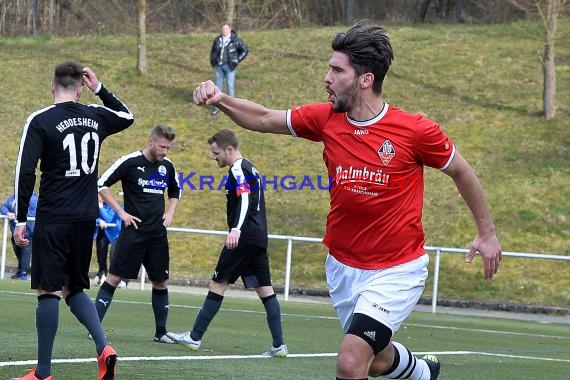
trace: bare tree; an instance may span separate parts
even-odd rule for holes
[[[38,4],[37,0],[32,0],[32,12],[31,10],[32,16],[32,34],[35,38],[37,35],[37,18],[38,8]]]
[[[46,11],[47,15],[46,14],[47,22],[47,29],[49,33],[53,34],[54,32],[54,28],[57,23],[56,16],[56,11],[57,11],[56,7],[55,0],[49,0]]]
[[[226,20],[231,23],[233,23],[234,19],[235,4],[235,0],[227,0],[227,7],[226,12],[227,10]]]
[[[556,96],[555,45],[558,16],[568,0],[510,0],[511,3],[520,9],[530,13],[535,10],[542,18],[545,27],[544,50],[542,61],[543,71],[543,108],[545,119],[551,119],[555,117],[556,111]]]
[[[346,5],[345,22],[348,24],[352,24],[354,19],[354,0],[347,0]]]
[[[562,7],[567,0],[546,0],[544,1],[537,1],[537,8],[544,21],[546,33],[545,36],[543,60],[542,62],[543,68],[544,87],[543,92],[543,108],[546,119],[552,119],[556,113],[556,89],[555,56],[555,44],[558,16]]]
[[[142,74],[146,73],[147,69],[146,39],[146,13],[147,9],[146,0],[138,0],[137,12],[138,16],[138,29],[137,60],[137,68],[138,72]]]

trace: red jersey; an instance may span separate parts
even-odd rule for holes
[[[333,113],[332,102],[301,106],[287,111],[287,125],[293,135],[314,141],[323,141],[323,158],[331,180],[330,205],[323,242],[337,260],[349,266],[362,269],[383,269],[413,260],[424,254],[425,235],[422,224],[422,214],[424,183],[423,173],[424,165],[444,170],[452,161],[455,151],[452,141],[443,134],[438,124],[420,115],[410,114],[384,103],[383,110],[373,119],[365,121],[350,120],[346,113]]]

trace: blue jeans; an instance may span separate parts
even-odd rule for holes
[[[231,68],[227,63],[223,65],[217,66],[215,68],[215,83],[218,88],[223,91],[224,79],[227,83],[227,95],[234,97],[235,95],[235,90],[234,86],[235,84],[236,70]]]
[[[27,246],[23,247],[19,246],[15,243],[13,236],[12,239],[12,246],[18,261],[18,268],[17,273],[22,274],[28,274],[30,269],[30,265],[32,252],[32,248],[31,237],[29,238],[30,242]]]

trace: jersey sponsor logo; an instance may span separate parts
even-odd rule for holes
[[[381,147],[377,150],[378,154],[382,161],[384,165],[388,165],[396,153],[394,148],[390,140],[385,140]]]
[[[163,194],[165,189],[169,186],[169,178],[166,174],[166,168],[164,167],[165,174],[160,172],[160,168],[155,172],[151,173],[147,179],[141,178],[138,179],[138,185],[142,187],[144,193],[150,193]]]
[[[376,332],[374,331],[366,331],[362,333],[373,341],[375,341],[375,336]]]
[[[67,177],[79,177],[80,175],[80,170],[78,169],[74,169],[76,170],[66,170],[65,175]]]
[[[164,193],[164,191],[160,189],[150,188],[143,188],[143,192],[146,193],[159,194],[163,195]]]
[[[336,175],[335,179],[337,184],[344,185],[355,183],[367,184],[384,186],[390,181],[390,174],[384,173],[383,169],[377,169],[369,168],[366,166],[361,168],[350,166],[347,168],[339,164],[336,168]]]
[[[145,170],[145,167],[143,166],[144,167],[138,166],[137,165],[137,169],[143,172],[144,174]]]
[[[353,134],[356,135],[366,135],[370,133],[368,132],[370,131],[361,129],[357,129],[353,131]]]
[[[161,179],[151,178],[147,179],[139,178],[138,181],[138,185],[142,187],[161,188],[166,188],[168,185],[168,181],[165,179]]]

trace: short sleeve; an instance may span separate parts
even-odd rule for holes
[[[417,132],[415,142],[416,150],[422,163],[425,165],[442,170],[446,169],[451,162],[455,154],[455,148],[451,139],[443,133],[439,125],[433,121],[418,114],[417,121]]]
[[[287,111],[287,125],[292,135],[296,137],[300,137],[309,140],[319,142],[323,140],[323,128],[332,113],[332,104],[328,103],[321,103],[319,104],[313,104],[295,107]]]

